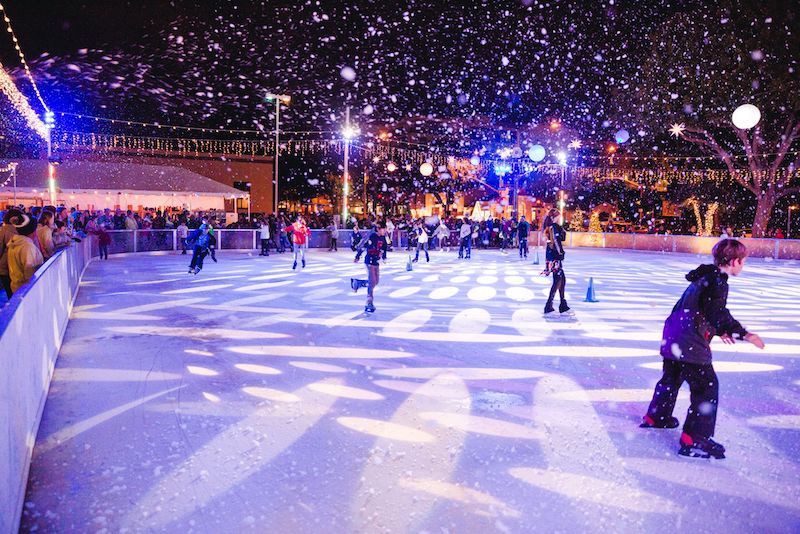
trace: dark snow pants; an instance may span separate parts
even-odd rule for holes
[[[693,438],[708,438],[714,436],[718,400],[719,386],[717,377],[712,364],[695,364],[664,359],[663,364],[663,376],[656,386],[653,397],[647,413],[658,423],[672,416],[679,389],[684,381],[690,385],[690,405],[682,431]]]

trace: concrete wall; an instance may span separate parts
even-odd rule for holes
[[[89,242],[85,241],[59,252],[37,271],[30,283],[20,288],[0,311],[0,533],[17,533],[25,495],[30,462],[56,359],[58,355],[82,274],[91,257]]]

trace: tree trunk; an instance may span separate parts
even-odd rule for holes
[[[756,213],[752,228],[752,237],[757,238],[765,237],[765,236],[772,212],[774,206],[776,201],[773,195],[763,193],[757,197]]]

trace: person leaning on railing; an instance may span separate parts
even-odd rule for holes
[[[9,245],[13,237],[17,235],[16,227],[12,224],[11,220],[20,217],[23,213],[19,210],[15,209],[11,209],[4,215],[0,232],[0,283],[8,298],[12,296],[11,283],[8,261]]]
[[[31,237],[36,230],[37,224],[36,219],[24,214],[20,214],[11,218],[11,222],[17,233],[9,243],[8,262],[11,290],[12,294],[30,280],[35,272],[44,262],[44,258]]]

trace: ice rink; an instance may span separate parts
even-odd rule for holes
[[[53,532],[414,532],[799,532],[800,521],[800,263],[749,259],[742,276],[732,279],[728,307],[747,329],[761,334],[768,347],[763,352],[742,341],[732,346],[712,343],[721,384],[716,439],[727,447],[727,460],[690,460],[676,455],[680,430],[646,430],[637,428],[659,376],[661,324],[686,285],[684,274],[710,257],[569,248],[565,264],[568,298],[576,317],[543,317],[542,310],[551,279],[538,276],[543,267],[509,254],[477,250],[469,261],[437,250],[407,273],[405,252],[390,253],[375,296],[376,314],[364,315],[365,290],[350,291],[349,277],[364,276],[364,263],[354,264],[350,252],[309,251],[307,269],[292,271],[289,254],[264,257],[224,251],[197,276],[186,274],[190,256],[139,254],[94,261],[87,269],[56,369],[35,448],[21,530]],[[674,413],[682,422],[689,402],[686,385]],[[598,303],[583,303],[590,276],[594,281]]]

